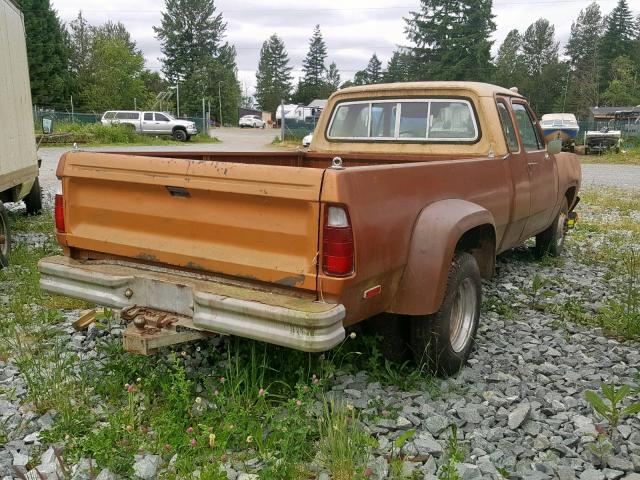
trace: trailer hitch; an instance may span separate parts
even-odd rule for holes
[[[210,337],[216,335],[215,333],[202,331],[195,328],[191,318],[186,317],[155,309],[135,305],[121,310],[120,316],[128,325],[123,335],[124,350],[133,353],[147,355],[156,353],[159,348],[199,339]]]

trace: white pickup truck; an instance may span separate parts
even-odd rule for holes
[[[142,111],[106,111],[101,120],[102,124],[107,126],[116,124],[127,125],[131,125],[139,133],[158,135],[171,135],[176,141],[187,141],[194,135],[199,132],[194,122],[187,120],[180,120],[175,118],[169,114],[164,112]]]

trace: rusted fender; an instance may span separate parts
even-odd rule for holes
[[[392,312],[411,315],[431,314],[438,311],[443,299],[449,271],[457,243],[465,233],[478,226],[489,225],[495,230],[494,216],[483,207],[465,200],[448,199],[435,202],[422,210],[414,226],[407,262],[392,308]]]

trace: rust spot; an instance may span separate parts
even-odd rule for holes
[[[301,275],[295,275],[287,277],[284,278],[276,281],[277,284],[292,287],[296,286],[303,283],[305,279],[305,275],[299,274]]]
[[[136,256],[135,258],[146,261],[153,262],[158,262],[158,258],[153,255],[145,253],[141,253],[137,255]]]

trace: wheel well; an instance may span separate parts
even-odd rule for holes
[[[570,187],[565,194],[566,200],[567,198],[568,207],[571,208],[576,195],[576,187]]]
[[[185,132],[186,134],[186,128],[183,126],[175,126],[174,128],[173,126],[172,132],[175,132],[177,130],[181,130]]]
[[[469,253],[474,256],[478,264],[482,278],[489,279],[493,277],[495,266],[495,231],[493,226],[489,224],[485,224],[473,228],[465,233],[458,241],[455,250]]]

